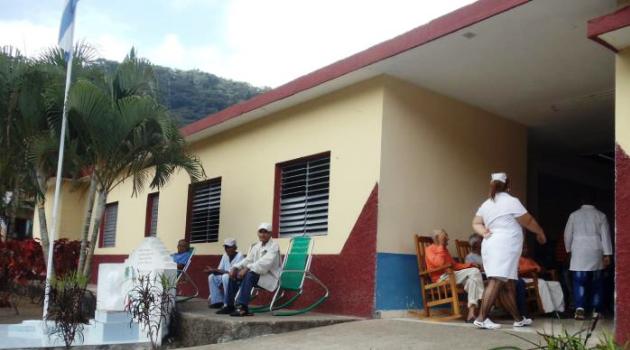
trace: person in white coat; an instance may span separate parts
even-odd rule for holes
[[[510,313],[514,320],[513,326],[518,327],[530,325],[532,320],[524,317],[519,313],[516,301],[516,291],[515,282],[518,278],[518,264],[523,244],[523,227],[536,234],[539,243],[543,244],[547,241],[544,232],[533,217],[526,210],[519,200],[508,193],[510,189],[509,180],[505,173],[493,173],[491,177],[489,198],[479,208],[473,220],[472,224],[474,231],[484,237],[481,252],[484,270],[489,281],[484,293],[479,314],[474,323],[477,327],[487,329],[496,329],[501,327],[488,318],[488,314],[497,299],[506,310]]]
[[[605,214],[595,208],[592,204],[592,197],[588,194],[583,196],[581,208],[571,214],[566,225],[564,234],[565,248],[571,255],[569,271],[571,271],[573,287],[574,301],[576,309],[574,317],[579,320],[584,319],[585,309],[592,306],[593,317],[597,317],[601,310],[603,291],[602,271],[611,264],[612,246],[608,222]],[[586,301],[586,295],[590,295],[592,300]]]
[[[228,305],[225,301],[225,297],[228,293],[229,272],[235,264],[239,263],[245,257],[238,251],[236,239],[231,238],[224,239],[224,248],[225,252],[223,255],[217,268],[206,267],[203,271],[209,274],[208,281],[210,294],[209,299],[209,308],[220,308]]]
[[[258,228],[258,235],[259,241],[255,245],[251,247],[246,257],[241,261],[233,266],[229,273],[230,277],[228,284],[228,291],[226,299],[226,305],[216,313],[219,314],[229,314],[232,316],[252,316],[248,308],[250,296],[252,289],[257,286],[269,291],[274,291],[277,287],[281,269],[280,260],[280,249],[278,243],[271,238],[272,234],[272,225],[267,223],[261,223]]]

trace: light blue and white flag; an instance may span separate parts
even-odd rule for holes
[[[65,54],[66,61],[68,61],[70,55],[73,49],[73,39],[74,29],[75,15],[76,7],[78,0],[66,0],[60,26],[58,41],[58,45],[64,50]]]

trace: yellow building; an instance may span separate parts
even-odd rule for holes
[[[173,251],[179,238],[189,238],[197,249],[192,269],[199,285],[205,285],[202,266],[217,264],[225,237],[234,237],[243,251],[255,240],[255,229],[260,222],[271,222],[283,250],[292,235],[305,233],[316,235],[316,253],[312,270],[331,288],[331,299],[321,306],[321,311],[371,316],[377,313],[394,313],[421,307],[413,234],[428,234],[434,228],[445,228],[453,239],[467,239],[472,231],[471,219],[486,196],[490,172],[506,171],[512,179],[512,193],[522,200],[543,225],[551,242],[557,243],[577,191],[588,189],[601,192],[602,208],[614,220],[615,179],[610,154],[614,150],[616,121],[618,145],[623,148],[630,76],[627,50],[617,53],[597,43],[606,42],[605,30],[594,30],[587,39],[587,20],[615,12],[622,6],[614,0],[500,1],[481,0],[380,44],[304,76],[268,92],[181,128],[206,170],[208,181],[192,185],[184,174],[179,174],[164,188],[132,198],[130,184],[123,184],[109,195],[105,224],[106,234],[96,252],[95,262],[120,261],[147,235],[154,232]],[[76,236],[82,203],[80,193],[64,192],[74,202],[65,207],[60,232]],[[617,280],[618,306],[622,311],[630,308],[630,280]],[[627,24],[619,19],[613,36],[617,45],[628,37]],[[552,257],[556,246],[538,247],[542,257]],[[617,331],[630,329],[630,320],[618,318]],[[630,229],[630,221],[621,227],[617,221],[618,250],[621,230]]]

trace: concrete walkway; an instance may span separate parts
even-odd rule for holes
[[[310,312],[305,314],[287,317],[277,317],[267,313],[257,314],[252,317],[231,317],[227,315],[215,315],[216,309],[208,310],[206,300],[197,299],[184,303],[178,304],[179,322],[177,322],[178,346],[197,346],[205,344],[223,343],[270,334],[276,334],[301,330],[309,328],[327,326],[340,323],[356,321],[361,318],[321,314]]]
[[[368,320],[345,323],[281,334],[270,335],[226,343],[189,348],[197,350],[206,349],[250,349],[254,350],[301,349],[446,349],[458,350],[489,349],[505,346],[514,346],[524,349],[532,348],[532,344],[520,339],[514,335],[536,342],[540,339],[536,333],[537,330],[560,331],[563,327],[572,332],[579,330],[585,324],[571,320],[542,320],[535,323],[535,327],[513,328],[507,322],[503,322],[503,328],[498,331],[480,330],[469,324],[461,323],[438,323],[414,319],[400,318],[396,319]],[[608,329],[611,322],[602,322],[600,329]]]

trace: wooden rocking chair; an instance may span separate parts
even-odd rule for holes
[[[465,261],[466,256],[470,253],[472,248],[471,247],[470,243],[468,241],[456,240],[455,239],[455,243],[458,256],[459,260],[460,263],[464,263]]]
[[[414,243],[416,248],[419,274],[420,286],[424,307],[424,313],[426,317],[434,317],[441,320],[457,319],[462,317],[462,308],[465,307],[460,304],[459,295],[465,293],[462,287],[457,286],[453,268],[449,265],[444,266],[431,270],[427,270],[425,248],[433,243],[433,238],[414,234]],[[451,313],[446,316],[437,316],[437,313],[432,308],[442,305],[447,305],[451,304]],[[430,274],[436,271],[440,271],[445,269],[448,276],[446,279],[434,282],[430,279]]]
[[[538,273],[532,271],[528,272],[520,273],[519,278],[530,279],[531,281],[525,283],[526,295],[526,303],[528,309],[532,315],[540,314],[544,313],[544,309],[540,297],[538,283]]]

